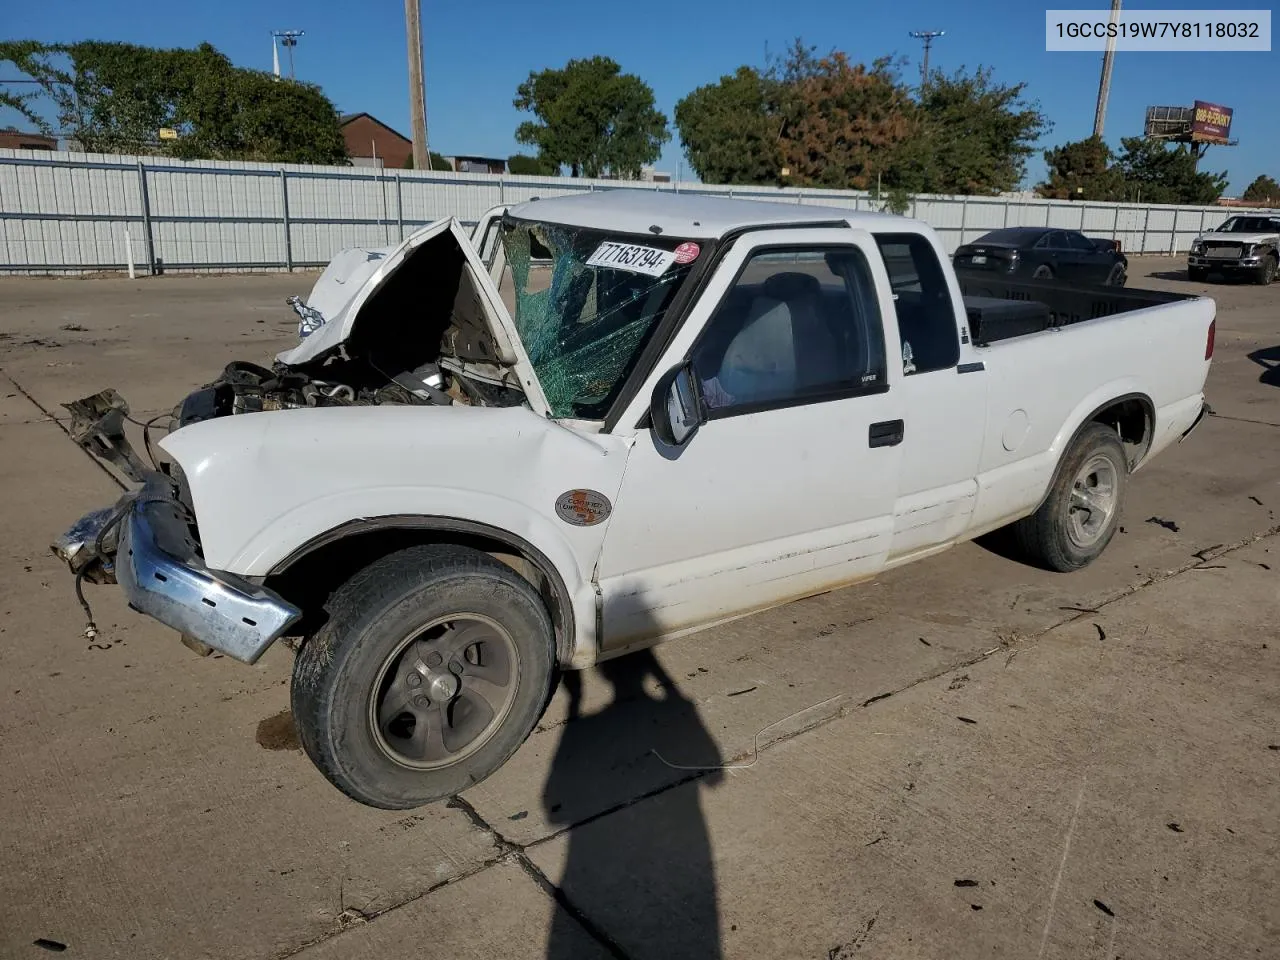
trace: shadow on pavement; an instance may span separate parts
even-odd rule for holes
[[[1259,377],[1259,382],[1266,385],[1280,387],[1280,346],[1274,346],[1269,348],[1261,349],[1248,354],[1249,359],[1263,367],[1263,371]]]
[[[571,719],[565,725],[541,798],[550,823],[572,825],[559,886],[570,910],[556,910],[546,948],[548,960],[566,960],[580,937],[578,923],[618,945],[641,946],[645,954],[666,958],[688,957],[714,960],[722,956],[716,880],[710,838],[701,803],[700,790],[722,782],[721,755],[692,701],[686,698],[649,650],[601,663],[596,669],[612,686],[613,697],[609,705],[594,714],[578,715],[580,675],[566,674]],[[629,778],[640,764],[665,762],[677,785],[574,823],[568,811],[575,798],[602,778]],[[636,751],[638,736],[649,750]]]

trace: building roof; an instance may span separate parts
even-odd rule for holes
[[[804,224],[846,220],[851,226],[879,230],[890,224],[903,224],[903,218],[891,215],[789,202],[758,201],[630,188],[617,188],[526,202],[510,207],[509,215],[519,218],[634,234],[650,233],[650,226],[658,226],[664,234],[694,238],[716,238],[738,228],[769,224]]]
[[[411,142],[410,138],[405,136],[401,133],[367,112],[357,112],[359,113],[346,114],[339,116],[340,127],[344,127],[359,118],[365,117],[406,142]]]

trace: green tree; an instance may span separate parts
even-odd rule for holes
[[[509,157],[507,163],[508,172],[514,175],[559,176],[560,172],[559,165],[540,155],[534,156],[518,153]]]
[[[1048,178],[1036,188],[1038,193],[1045,198],[1105,201],[1118,201],[1125,198],[1124,174],[1114,163],[1114,155],[1108,145],[1099,137],[1090,137],[1079,141],[1069,142],[1043,153],[1049,172]]]
[[[598,57],[571,60],[562,68],[531,72],[527,80],[518,86],[513,104],[517,109],[533,113],[539,119],[520,123],[515,136],[518,142],[538,147],[538,153],[552,163],[570,166],[573,176],[597,177],[607,172],[624,179],[638,177],[641,167],[658,159],[663,144],[670,140],[666,117],[655,108],[653,90],[637,76],[624,73],[613,59]]]
[[[950,76],[935,72],[918,96],[921,119],[916,139],[900,148],[895,163],[900,181],[917,180],[916,189],[934,193],[988,195],[1015,189],[1022,180],[1036,141],[1052,127],[1038,103],[1025,100],[1026,83],[1002,84],[995,81],[991,69],[980,66],[971,74],[962,68]]]
[[[780,182],[780,171],[783,165],[780,141],[781,121],[777,116],[776,81],[752,67],[742,65],[734,74],[722,76],[718,82],[697,88],[675,105],[675,121],[691,167],[703,182],[717,184],[775,184]]]
[[[1129,137],[1121,140],[1123,152],[1119,159],[1119,166],[1124,176],[1128,198],[1159,204],[1211,204],[1223,195],[1228,181],[1226,171],[1218,173],[1198,172],[1195,155],[1184,145],[1174,145],[1141,137]]]
[[[60,129],[92,152],[164,153],[186,158],[251,159],[277,162],[340,163],[347,159],[336,110],[316,85],[277,80],[266,73],[238,68],[208,43],[193,49],[163,50],[121,43],[89,41],[67,44],[40,44],[24,41],[0,44],[0,59],[8,59],[35,81],[51,103]],[[158,140],[162,127],[178,130],[177,140]]]
[[[1267,203],[1273,205],[1280,204],[1280,185],[1271,177],[1267,175],[1260,175],[1246,187],[1241,198],[1246,201]]]
[[[12,90],[4,88],[0,80],[0,108],[7,108],[15,111],[43,133],[51,134],[53,129],[46,119],[39,114],[31,104],[37,99],[38,93],[34,90]],[[34,63],[34,57],[39,52],[42,45],[34,41],[0,41],[0,69],[7,73],[14,72],[29,73],[27,68]]]
[[[778,100],[782,134],[781,150],[790,183],[823,187],[866,189],[883,177],[887,186],[910,186],[894,180],[894,162],[900,147],[917,135],[919,120],[908,90],[899,78],[893,62],[885,57],[869,65],[851,63],[839,50],[821,57],[797,39],[780,66],[771,68],[780,85]]]

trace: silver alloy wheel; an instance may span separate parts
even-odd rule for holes
[[[497,622],[477,613],[460,613],[434,621],[405,638],[381,664],[369,703],[369,721],[378,747],[397,764],[416,769],[432,769],[454,764],[478,750],[501,726],[514,702],[519,674],[519,657],[512,636]]]
[[[1099,454],[1088,460],[1077,474],[1073,484],[1067,510],[1067,533],[1073,544],[1082,549],[1090,548],[1106,533],[1118,505],[1118,479],[1115,465],[1109,457]]]

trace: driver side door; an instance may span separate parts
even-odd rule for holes
[[[608,651],[627,649],[871,576],[883,567],[890,549],[903,428],[899,391],[902,364],[885,361],[899,354],[896,330],[885,324],[881,306],[891,302],[887,275],[874,242],[864,230],[828,228],[767,230],[745,236],[731,248],[620,426],[640,423],[595,574],[601,597],[601,644]],[[687,406],[697,426],[674,441],[645,416],[656,390],[668,390],[673,380],[683,390],[672,407]]]

